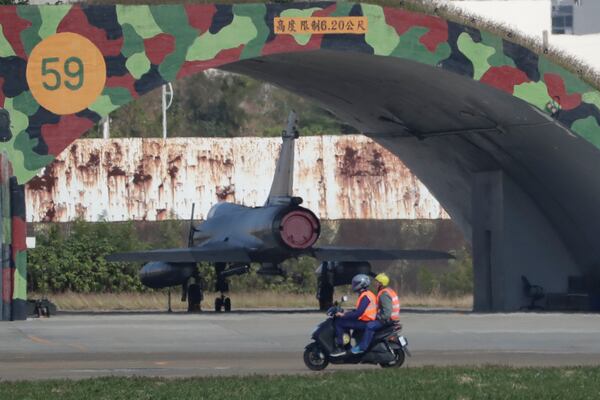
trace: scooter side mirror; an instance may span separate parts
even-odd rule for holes
[[[341,299],[341,303],[343,303],[348,301],[348,297],[347,295],[343,295]]]

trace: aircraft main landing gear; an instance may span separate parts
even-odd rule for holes
[[[328,310],[333,305],[334,289],[334,277],[333,268],[328,262],[324,262],[319,266],[320,272],[318,277],[317,296],[316,296],[319,302],[319,310],[324,311]]]
[[[204,299],[202,282],[199,275],[195,274],[185,282],[182,284],[181,288],[182,292],[181,299],[182,303],[187,301],[188,306],[187,308],[187,312],[192,313],[197,312],[201,312],[201,303]],[[168,305],[168,312],[172,312],[171,307],[171,301],[170,292],[169,290]]]
[[[201,312],[201,301],[203,300],[203,296],[202,292],[201,287],[198,283],[194,283],[189,285],[187,289],[188,312]]]

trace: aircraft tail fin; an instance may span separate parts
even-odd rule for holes
[[[282,133],[282,144],[278,160],[277,161],[276,168],[269,195],[265,205],[273,205],[283,202],[288,203],[292,197],[293,185],[294,163],[294,142],[299,136],[297,125],[297,116],[295,112],[291,111],[288,117],[286,128]]]

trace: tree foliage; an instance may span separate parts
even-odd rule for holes
[[[294,110],[299,114],[301,135],[310,135],[356,133],[353,128],[340,122],[333,114],[298,96],[269,84],[239,75],[215,70],[198,74],[173,82],[174,92],[174,100],[168,111],[168,137],[198,137],[278,136],[283,128],[289,111]],[[117,110],[110,115],[111,137],[162,137],[161,89],[159,88]],[[97,126],[95,130],[88,132],[86,137],[101,137],[101,127]]]
[[[133,224],[91,223],[78,221],[73,224],[71,232],[65,234],[55,225],[50,225],[48,231],[37,235],[37,247],[28,252],[28,290],[40,292],[59,292],[70,291],[87,293],[92,292],[106,292],[137,291],[145,289],[137,277],[138,266],[130,263],[109,263],[103,258],[108,254],[144,247],[137,239]]]
[[[86,293],[92,292],[99,293],[143,291],[151,290],[142,285],[138,277],[140,263],[108,263],[104,257],[109,254],[147,248],[167,248],[184,246],[186,238],[181,235],[182,227],[187,221],[170,221],[160,222],[153,243],[142,243],[132,222],[122,223],[112,223],[104,222],[94,223],[77,221],[66,231],[61,231],[58,224],[47,225],[45,230],[37,233],[37,247],[28,252],[28,290],[44,293],[68,291]],[[313,259],[304,257],[297,260],[289,260],[285,266],[286,276],[262,276],[257,273],[258,266],[253,266],[251,273],[231,279],[231,290],[272,290],[299,293],[314,292],[316,286],[315,263]],[[214,268],[207,264],[201,264],[200,269],[205,288],[211,291],[214,287],[215,277]]]
[[[70,225],[48,224],[39,224],[35,226],[38,247],[28,252],[28,290],[44,293],[60,292],[64,291],[106,293],[126,291],[150,291],[139,282],[138,273],[142,263],[107,263],[104,258],[107,254],[144,249],[181,247],[186,246],[189,221],[168,220],[135,227],[134,222],[118,223],[77,221]],[[404,293],[412,292],[453,296],[472,293],[472,261],[468,249],[464,248],[456,252],[456,259],[443,266],[442,273],[422,262],[395,262],[388,266],[374,265],[374,271],[388,273],[400,291]],[[259,265],[253,265],[250,273],[230,278],[230,290],[235,291],[249,291],[264,290],[288,293],[315,293],[317,277],[314,272],[319,262],[309,257],[287,260],[283,266],[285,276],[266,276],[258,274]],[[411,242],[407,247],[405,243],[381,244],[382,238],[394,236],[379,225],[381,235],[364,245],[403,248],[420,247],[420,243],[429,243],[436,234],[435,227],[422,228],[423,223],[411,222],[409,227],[399,227],[391,223],[406,236],[411,232]],[[339,222],[323,221],[322,244],[333,244],[346,243],[340,238],[348,228],[341,228]],[[215,270],[211,265],[201,264],[200,270],[205,290],[214,290]],[[363,232],[368,232],[370,224],[363,224]],[[355,224],[350,224],[350,228],[356,228]],[[413,274],[416,279],[408,279]]]

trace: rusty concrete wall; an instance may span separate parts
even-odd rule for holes
[[[29,222],[48,221],[66,222],[79,217],[90,221],[155,220],[174,218],[189,218],[192,202],[196,203],[196,219],[203,219],[212,205],[219,201],[237,202],[251,206],[262,205],[268,193],[281,140],[277,138],[239,138],[227,139],[207,138],[131,139],[84,139],[76,141],[37,177],[30,181],[26,188],[27,218]],[[448,218],[447,214],[420,181],[392,154],[364,136],[317,136],[299,138],[296,149],[295,192],[305,200],[304,204],[323,219],[427,219]]]

